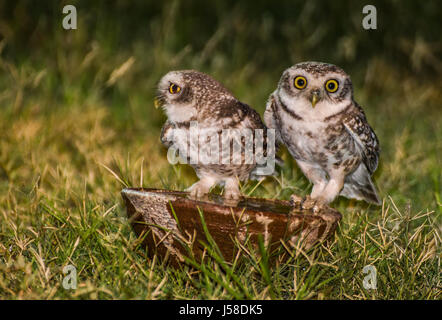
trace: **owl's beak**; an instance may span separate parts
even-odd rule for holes
[[[310,98],[311,103],[313,108],[314,108],[317,103],[321,98],[320,91],[319,89],[314,89],[316,90],[312,90]]]
[[[161,106],[161,102],[159,98],[157,97],[155,97],[154,100],[154,105],[155,109],[159,109],[157,108]]]

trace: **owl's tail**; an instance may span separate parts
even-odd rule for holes
[[[343,189],[341,191],[340,195],[344,196],[348,198],[353,198],[359,200],[363,200],[367,202],[379,205],[382,203],[378,195],[375,187],[371,179],[370,175],[368,171],[364,165],[360,165],[358,169],[353,173],[346,178]]]

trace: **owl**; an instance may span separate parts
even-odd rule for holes
[[[319,204],[327,204],[331,202],[339,195],[349,198],[354,198],[376,204],[381,204],[376,189],[372,181],[371,176],[377,168],[380,151],[378,138],[368,123],[362,107],[354,100],[352,84],[349,76],[340,68],[331,64],[316,62],[303,62],[295,65],[284,71],[281,77],[277,88],[269,97],[264,115],[264,120],[267,126],[276,130],[277,140],[286,145],[290,153],[296,161],[300,169],[313,185],[309,200]]]
[[[261,152],[265,153],[266,147],[266,141],[262,143],[262,148],[255,148],[255,144],[250,145],[250,138],[254,140],[257,130],[265,137],[266,127],[257,112],[237,99],[221,84],[208,75],[194,70],[185,70],[181,71],[172,71],[163,76],[159,82],[156,105],[162,107],[168,118],[162,129],[161,140],[164,146],[179,150],[180,158],[184,158],[196,171],[199,181],[187,189],[192,197],[201,197],[208,193],[212,187],[218,184],[225,186],[223,195],[230,199],[239,199],[241,195],[239,187],[239,181],[248,180],[258,166],[253,153]]]

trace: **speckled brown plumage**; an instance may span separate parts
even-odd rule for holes
[[[197,154],[197,161],[192,162],[192,152],[187,153],[187,163],[191,164],[201,180],[190,188],[191,193],[195,196],[203,195],[209,191],[210,187],[216,184],[225,184],[225,196],[235,198],[239,197],[238,180],[243,181],[248,179],[257,165],[255,161],[246,163],[246,158],[249,154],[245,152],[246,141],[244,137],[234,133],[230,134],[231,139],[237,141],[241,148],[241,163],[234,163],[232,149],[229,156],[224,158],[222,153],[223,139],[226,129],[250,130],[255,140],[255,129],[262,130],[266,138],[267,130],[258,113],[246,104],[239,101],[220,83],[206,74],[193,70],[171,71],[161,79],[158,86],[158,99],[161,103],[169,119],[162,128],[161,141],[167,147],[172,147],[178,150],[190,150],[190,144],[192,143],[204,152],[211,150],[215,142],[207,137],[200,138],[192,142],[191,131],[192,122],[196,122],[200,130],[209,134],[218,134],[219,156],[214,155],[215,163],[204,163]],[[172,84],[180,87],[179,92],[173,94],[169,91]],[[267,144],[265,138],[263,149],[264,157]],[[222,161],[229,158],[228,164]],[[253,147],[253,154],[257,151]],[[230,147],[233,148],[233,141]]]
[[[280,142],[286,145],[301,169],[309,180],[313,183],[312,198],[324,203],[330,203],[338,194],[379,204],[380,200],[370,177],[377,168],[380,150],[378,140],[373,130],[368,123],[363,110],[354,100],[352,84],[349,76],[339,67],[329,64],[317,62],[306,62],[295,65],[283,72],[277,88],[270,96],[264,116],[265,123],[268,127],[277,130],[277,137]],[[300,76],[305,83],[304,87],[296,86],[295,82]],[[328,87],[329,83],[335,81],[337,88],[333,83]]]

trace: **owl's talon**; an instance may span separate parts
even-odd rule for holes
[[[231,199],[236,200],[240,199],[242,196],[240,192],[227,190],[226,191],[224,194],[224,197],[227,199]]]
[[[311,196],[307,195],[302,202],[301,207],[304,210],[310,210],[314,212],[312,213],[318,213],[326,206],[326,202],[324,201],[320,198],[312,198]]]
[[[200,198],[208,194],[210,190],[211,185],[210,185],[203,180],[201,180],[197,182],[190,187],[185,190],[189,192],[189,196],[193,198]]]
[[[230,199],[237,200],[241,198],[242,196],[242,195],[237,185],[230,185],[226,184],[223,196],[224,196],[225,199]]]
[[[242,196],[241,192],[239,188],[238,181],[234,178],[230,178],[225,180],[225,184],[223,196],[226,199],[230,199],[237,200],[241,198]]]
[[[197,188],[187,189],[189,192],[189,196],[193,198],[199,198],[203,197],[203,196],[208,193],[203,192],[200,188],[196,187]]]
[[[295,194],[292,194],[290,197],[290,202],[291,206],[296,207],[301,207],[303,201],[302,197],[299,196]]]
[[[243,197],[239,190],[237,191],[229,190],[225,190],[225,193],[223,194],[224,198],[224,205],[235,207],[236,207],[242,198]]]
[[[301,208],[304,210],[309,210],[313,208],[316,203],[316,201],[312,199],[308,194],[302,201],[301,204]]]

